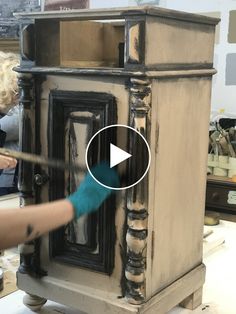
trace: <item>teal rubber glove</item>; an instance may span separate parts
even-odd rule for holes
[[[96,182],[92,176],[88,172],[87,174],[76,191],[67,198],[72,204],[75,212],[75,216],[77,219],[84,214],[88,214],[92,212],[97,210],[106,198],[112,193],[112,189],[107,188]],[[104,162],[91,169],[92,173],[97,180],[108,186],[119,187],[119,178],[117,173],[114,169],[110,168],[107,163]]]

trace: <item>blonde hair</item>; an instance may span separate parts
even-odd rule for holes
[[[16,103],[18,92],[17,77],[17,73],[12,69],[16,66],[19,65],[19,56],[13,53],[9,53],[1,52],[0,50],[0,112],[2,112],[7,113],[10,109],[16,105]]]

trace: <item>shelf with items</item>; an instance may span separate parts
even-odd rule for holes
[[[218,211],[219,212],[229,212],[232,214],[236,214],[236,186],[235,182],[232,182],[232,180],[226,177],[224,177],[210,176],[212,175],[208,176],[206,194],[206,210]]]
[[[228,119],[224,118],[215,123],[214,130],[210,131],[209,138],[208,162],[208,166],[207,173],[212,174],[216,176],[220,176],[232,178],[236,175],[236,129],[235,127],[236,123],[236,119]]]
[[[221,176],[231,178],[236,175],[236,158],[223,155],[208,154],[208,173],[210,173],[216,176]]]
[[[235,119],[228,119],[224,118],[215,123],[215,129],[210,132],[209,143],[208,166],[207,171],[208,175],[207,177],[206,200],[206,210],[212,210],[214,211],[236,213],[236,131],[235,127],[236,121]]]

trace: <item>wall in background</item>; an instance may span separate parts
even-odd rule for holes
[[[13,17],[13,12],[28,11],[40,10],[40,1],[38,0],[0,0],[0,18]]]
[[[214,62],[214,65],[218,72],[215,76],[213,81],[212,96],[212,109],[213,115],[222,112],[227,114],[236,116],[236,0],[197,0],[199,1],[191,0],[166,0],[166,7],[172,9],[187,11],[188,12],[199,13],[211,16],[219,17],[221,21],[217,29]]]
[[[39,0],[0,0],[0,40],[4,38],[14,38],[14,39],[18,37],[18,23],[13,16],[13,12],[28,11],[33,11],[40,10],[40,5]]]

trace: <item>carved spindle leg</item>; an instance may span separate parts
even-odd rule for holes
[[[32,95],[33,83],[31,75],[21,75],[18,82],[20,94],[20,99],[19,103],[20,109],[20,139],[19,141],[20,151],[32,153],[33,152],[34,138],[33,136],[34,132],[33,128],[34,122],[34,115],[33,100]],[[33,183],[33,164],[23,162],[19,161],[19,179],[18,186],[20,193],[20,206],[22,207],[26,205],[34,204]],[[21,264],[19,268],[19,272],[24,273],[31,273],[32,264],[31,260],[34,253],[34,242],[32,241],[19,246],[19,250],[21,255]]]
[[[147,178],[144,178],[140,183],[129,189],[127,194],[128,226],[126,238],[127,244],[127,262],[125,274],[127,282],[126,287],[126,297],[131,304],[142,304],[145,300],[145,278],[146,256],[147,221],[148,216],[147,205]],[[131,114],[130,118],[131,126],[141,133],[146,138],[148,138],[148,115],[150,108],[150,84],[148,80],[131,79],[130,96],[130,110]],[[129,174],[132,178],[137,175],[137,173],[142,172],[146,164],[143,159],[148,158],[145,152],[140,149],[141,145],[136,144],[137,139],[135,136],[129,140],[130,148],[134,155],[140,156],[138,164],[132,166],[129,170]]]

